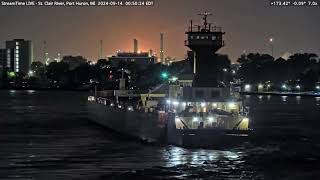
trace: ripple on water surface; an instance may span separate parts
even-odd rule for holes
[[[268,179],[299,178],[319,177],[319,157],[318,153],[320,149],[319,134],[314,127],[318,127],[319,107],[315,99],[305,99],[301,97],[298,104],[296,100],[288,97],[284,103],[280,97],[264,98],[247,97],[247,101],[251,104],[251,119],[255,133],[247,142],[231,149],[218,150],[202,149],[186,149],[173,146],[164,147],[144,145],[124,139],[90,122],[86,112],[85,103],[87,94],[76,92],[0,91],[0,179],[111,179],[161,179],[165,178],[188,179]]]

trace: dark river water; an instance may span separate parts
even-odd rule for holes
[[[86,104],[87,93],[79,92],[6,91],[0,91],[0,179],[148,179],[320,179],[320,98],[307,97],[249,96],[244,97],[250,106],[251,126],[255,131],[248,141],[231,148],[218,150],[208,149],[186,149],[173,146],[153,146],[127,140],[91,122],[86,110]]]

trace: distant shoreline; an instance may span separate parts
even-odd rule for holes
[[[266,95],[283,96],[303,96],[316,97],[320,97],[320,93],[306,92],[299,92],[301,93],[295,92],[240,92],[241,95]]]
[[[0,88],[0,91],[11,91],[9,90],[25,91],[31,90],[38,91],[69,91],[84,92],[93,92],[93,90],[87,89],[80,89],[64,88]]]

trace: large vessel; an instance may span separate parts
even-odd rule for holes
[[[221,146],[239,142],[247,137],[250,131],[249,126],[248,110],[243,103],[237,94],[230,91],[230,87],[221,82],[219,72],[221,71],[216,53],[220,48],[224,46],[223,35],[225,34],[220,27],[213,27],[207,21],[207,17],[211,14],[206,12],[201,15],[204,21],[203,25],[194,26],[191,20],[190,25],[187,31],[187,38],[185,45],[191,49],[193,53],[193,57],[191,61],[193,72],[192,76],[181,75],[170,79],[166,84],[161,84],[153,90],[147,92],[131,90],[127,90],[125,86],[125,79],[122,77],[119,81],[119,90],[113,90],[96,92],[94,96],[88,96],[88,108],[92,115],[91,119],[97,123],[122,134],[149,142],[155,142],[190,147],[196,147]]]

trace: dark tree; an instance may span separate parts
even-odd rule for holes
[[[82,64],[88,63],[87,62],[87,61],[84,57],[80,56],[64,56],[62,60],[61,61],[69,65],[69,70],[73,70],[78,67]]]

